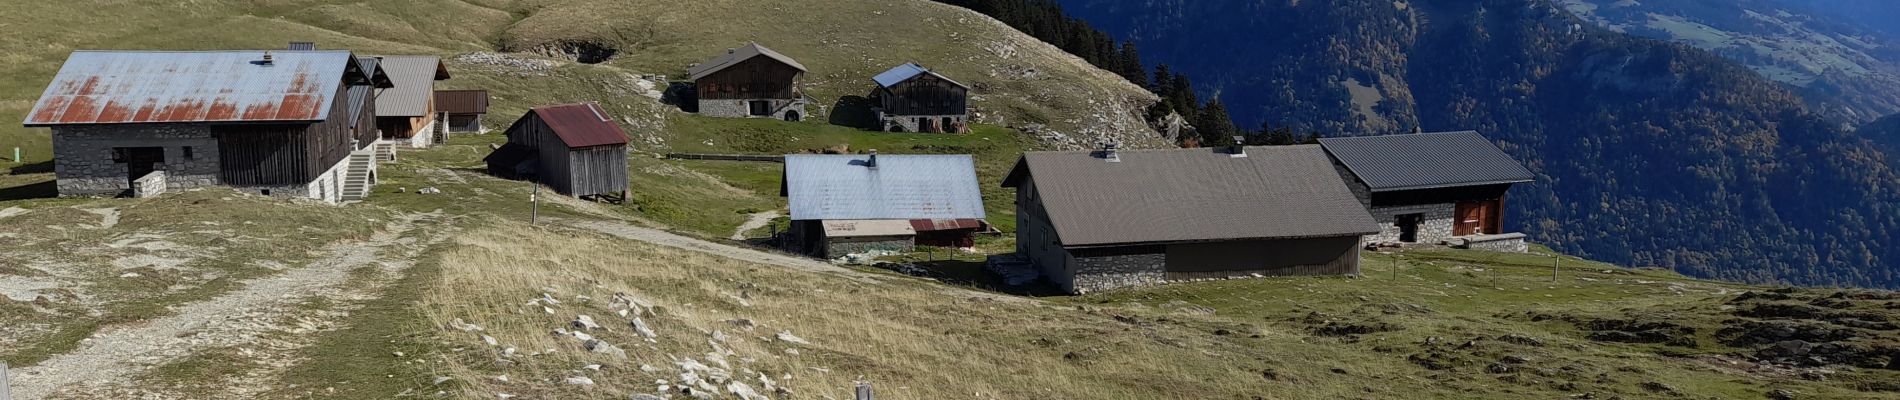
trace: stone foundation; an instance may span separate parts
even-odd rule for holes
[[[769,118],[785,120],[790,113],[796,113],[798,121],[809,116],[805,108],[803,100],[795,99],[699,99],[698,103],[699,109],[698,113],[705,116],[735,118]],[[769,115],[751,115],[750,102],[756,100],[770,102],[769,109],[774,112]]]
[[[121,160],[115,160],[114,148],[158,147],[163,149],[163,161],[154,165],[155,171],[165,171],[165,188],[173,190],[217,185],[220,171],[218,142],[207,126],[142,124],[133,125],[62,126],[53,128],[54,162],[58,191],[61,196],[116,196],[131,189],[133,177],[128,177],[128,165]]]
[[[1384,207],[1374,207],[1369,210],[1380,227],[1380,232],[1366,238],[1369,243],[1398,242],[1401,234],[1397,221],[1399,215],[1412,214],[1423,214],[1423,218],[1419,224],[1415,243],[1439,243],[1452,237],[1456,205],[1449,203]]]
[[[848,254],[855,254],[868,253],[874,251],[908,252],[914,249],[913,237],[908,236],[893,236],[889,237],[860,237],[828,238],[826,244],[826,258],[842,257]]]
[[[1478,250],[1501,252],[1516,252],[1520,253],[1528,251],[1528,244],[1524,241],[1525,235],[1521,233],[1508,233],[1504,234],[1464,236],[1451,239],[1451,243],[1456,247]]]
[[[966,115],[885,115],[880,112],[879,116],[884,131],[893,132],[920,132],[943,133],[968,133],[967,119]],[[924,126],[919,124],[919,118],[940,126],[934,131],[928,129]],[[943,118],[951,118],[951,124],[947,125],[943,124]]]
[[[1152,285],[1163,283],[1167,281],[1165,252],[1151,254],[1135,254],[1092,256],[1078,256],[1074,258],[1075,269],[1072,290],[1078,294],[1117,288]]]

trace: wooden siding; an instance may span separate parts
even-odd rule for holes
[[[349,143],[359,121],[348,121],[348,111],[343,102],[336,102],[323,122],[312,124],[274,124],[214,126],[210,129],[219,142],[221,179],[226,185],[241,186],[267,186],[307,184],[344,159],[353,149]],[[337,97],[342,98],[347,87],[339,83]]]
[[[539,182],[562,194],[576,197],[603,194],[619,194],[629,189],[628,158],[625,145],[597,146],[571,150],[546,123],[537,116],[528,121],[516,125],[507,133],[509,142],[530,147],[536,149],[538,160],[536,171]]]
[[[696,91],[699,99],[706,100],[729,99],[797,99],[796,80],[802,72],[791,66],[766,57],[754,57],[695,81]]]
[[[934,75],[925,73],[888,88],[880,87],[878,91],[883,112],[887,115],[920,115],[925,116],[964,115],[967,110],[967,89]]]
[[[1359,235],[1328,238],[1253,240],[1168,245],[1166,250],[1167,258],[1166,272],[1169,280],[1175,280],[1245,276],[1257,273],[1267,276],[1324,275],[1348,275],[1358,273]]]

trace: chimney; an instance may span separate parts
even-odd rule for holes
[[[273,55],[269,51],[265,51],[260,62],[261,65],[267,65],[265,66],[273,65],[274,61]]]
[[[1108,162],[1120,162],[1121,160],[1117,151],[1119,147],[1119,144],[1114,142],[1104,142],[1101,144],[1103,157]]]
[[[1233,145],[1230,152],[1230,157],[1235,158],[1244,158],[1248,156],[1245,151],[1244,136],[1240,135],[1232,136],[1233,140]]]
[[[865,164],[868,169],[875,170],[878,168],[877,161],[877,149],[869,149],[868,151],[869,157]]]

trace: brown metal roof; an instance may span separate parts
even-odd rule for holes
[[[755,43],[749,43],[745,46],[730,50],[726,53],[702,63],[689,67],[688,71],[691,80],[697,80],[743,61],[756,57],[764,56],[790,66],[802,72],[807,71],[806,67],[789,57]]]
[[[489,104],[489,97],[486,90],[439,90],[434,93],[437,110],[444,113],[455,114],[486,114]]]
[[[1004,183],[1005,187],[1021,187],[1031,179],[1063,246],[1093,246],[1129,244],[1350,236],[1378,232],[1374,219],[1343,183],[1318,145],[1246,147],[1246,157],[1232,157],[1227,149],[1121,150],[1118,162],[1109,162],[1097,152],[1026,152]]]
[[[274,51],[252,50],[176,52],[158,51],[74,51],[29,113],[25,126],[130,123],[307,122],[322,121],[337,101],[338,88],[342,80],[363,81],[364,75],[348,51]],[[271,62],[263,62],[266,54],[271,54]]]
[[[526,120],[532,116],[537,116],[556,133],[559,138],[570,148],[576,148],[609,145],[623,145],[628,142],[626,134],[611,118],[606,112],[592,103],[577,103],[533,108],[522,120]]]

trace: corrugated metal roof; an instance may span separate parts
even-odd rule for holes
[[[796,154],[784,156],[783,194],[788,197],[791,220],[916,219],[983,219],[985,214],[972,157],[968,155],[877,155],[877,169],[865,166],[870,155],[831,155]]]
[[[123,123],[222,122],[311,122],[323,120],[335,101],[337,87],[348,72],[354,71],[351,54],[346,51],[270,51],[274,59],[267,65],[261,61],[267,50],[174,52],[156,51],[74,51],[23,122],[28,126]]]
[[[522,120],[536,115],[555,132],[558,137],[570,148],[576,148],[607,145],[623,145],[628,142],[627,136],[605,111],[592,103],[576,103],[533,108]]]
[[[300,41],[291,41],[286,49],[294,51],[312,51],[317,50],[316,46],[314,42]]]
[[[880,236],[912,236],[917,233],[908,220],[826,220],[821,222],[825,237],[857,237]]]
[[[873,77],[873,80],[881,86],[887,88],[891,87],[922,74],[929,74],[961,87],[968,87],[956,81],[923,67],[913,63],[907,63],[888,70]]]
[[[1320,139],[1321,146],[1375,192],[1526,182],[1534,180],[1534,174],[1475,131],[1430,133]]]
[[[746,45],[735,49],[702,63],[689,67],[688,71],[691,80],[697,80],[743,61],[759,56],[765,56],[786,64],[802,72],[807,70],[804,66],[791,58],[755,43],[750,43]]]
[[[1031,179],[1062,244],[1067,246],[1349,236],[1378,232],[1373,218],[1340,179],[1322,150],[1316,145],[1246,147],[1247,157],[1233,157],[1223,149],[1120,150],[1118,162],[1109,162],[1090,151],[1026,152],[1003,185],[1018,188]]]
[[[437,90],[435,94],[436,107],[439,112],[454,114],[485,114],[489,106],[489,96],[486,90]]]
[[[395,86],[376,95],[376,111],[379,116],[416,117],[427,115],[430,102],[433,98],[433,81],[449,79],[449,75],[437,56],[375,56],[380,58],[381,66],[389,75]]]
[[[980,219],[914,219],[909,221],[913,229],[920,232],[947,230],[970,229],[981,229],[985,223]]]
[[[377,88],[389,88],[394,86],[388,76],[386,71],[382,69],[379,58],[371,57],[356,57],[359,70],[364,72],[370,78],[370,82]]]

